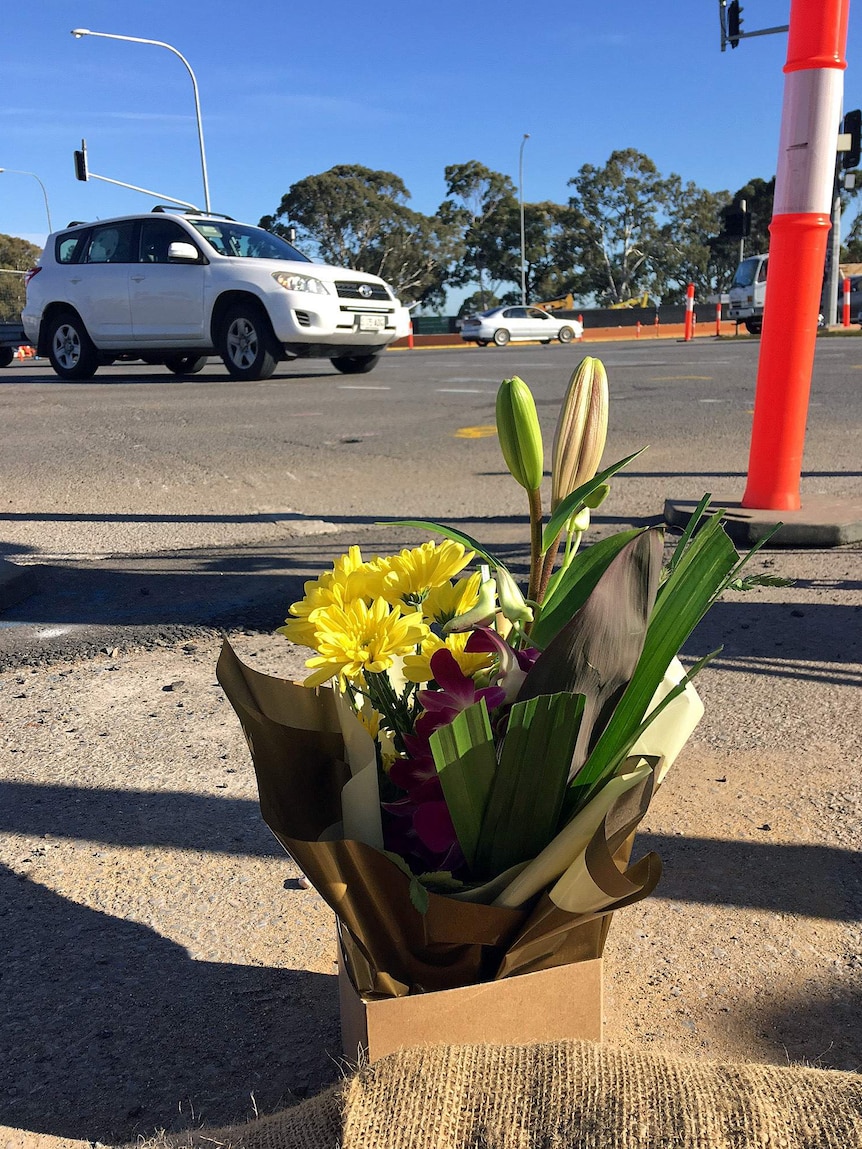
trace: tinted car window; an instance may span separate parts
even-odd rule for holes
[[[94,228],[91,233],[84,260],[89,263],[124,263],[132,261],[132,240],[134,223],[130,221],[122,223],[114,223]]]
[[[179,224],[169,219],[152,218],[143,220],[141,226],[139,253],[139,262],[156,263],[167,263],[169,246],[173,242],[182,241],[188,243],[192,242],[189,235]]]
[[[88,232],[76,232],[58,236],[55,247],[56,259],[58,263],[72,263],[78,260],[84,247],[84,243]]]

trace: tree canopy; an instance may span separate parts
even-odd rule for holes
[[[663,175],[651,158],[632,148],[614,150],[603,165],[584,164],[568,182],[568,202],[523,203],[524,286],[528,301],[539,302],[571,293],[581,305],[620,303],[647,293],[655,303],[680,303],[688,283],[694,282],[698,298],[727,290],[739,259],[740,238],[732,233],[729,217],[745,203],[751,219],[751,234],[745,241],[745,253],[767,250],[775,180],[755,177],[735,192],[706,190],[674,173]],[[482,309],[521,298],[521,206],[512,179],[474,159],[444,168],[446,197],[432,216],[411,209],[409,190],[395,173],[342,164],[292,184],[273,215],[262,217],[261,225],[283,235],[292,224],[302,247],[324,261],[382,275],[406,303],[441,304],[448,288],[474,287],[469,306]],[[862,257],[862,222],[855,220],[846,249],[851,258]]]
[[[24,239],[0,233],[0,322],[19,322],[21,310],[24,303],[24,273],[33,266],[41,253],[41,249]]]

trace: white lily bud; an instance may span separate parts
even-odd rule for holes
[[[607,377],[604,366],[598,358],[586,356],[572,375],[559,417],[554,439],[552,463],[552,509],[574,490],[595,476],[605,445],[608,417],[608,392]]]

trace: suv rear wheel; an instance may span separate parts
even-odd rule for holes
[[[48,337],[48,354],[53,369],[58,376],[67,380],[80,380],[90,378],[95,374],[99,363],[98,352],[89,337],[83,324],[74,312],[61,312],[50,322]]]
[[[346,374],[367,373],[371,371],[376,365],[380,358],[379,354],[368,356],[344,356],[337,358],[333,358],[331,361],[334,367],[339,371]]]
[[[218,339],[220,356],[232,378],[251,381],[267,379],[273,374],[278,361],[278,349],[267,318],[252,304],[237,304],[228,308],[223,317]]]

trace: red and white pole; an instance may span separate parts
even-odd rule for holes
[[[769,285],[764,310],[747,483],[742,502],[745,508],[799,511],[802,458],[828,232],[831,224],[836,139],[841,113],[849,5],[849,0],[791,0],[784,97],[770,244]]]
[[[583,314],[579,314],[578,319],[581,326],[582,334],[580,337],[582,341],[585,337],[585,329],[584,325]]]
[[[845,277],[843,281],[843,300],[842,323],[845,328],[850,327],[850,305],[851,283],[849,277]]]
[[[686,289],[684,339],[686,341],[693,339],[694,319],[694,303],[695,285],[689,282]]]
[[[716,326],[715,333],[716,337],[720,337],[721,333],[721,327],[722,305],[719,300],[716,304]]]
[[[407,339],[408,341],[408,349],[414,349],[414,331],[412,319],[411,318],[409,325],[409,330]]]

